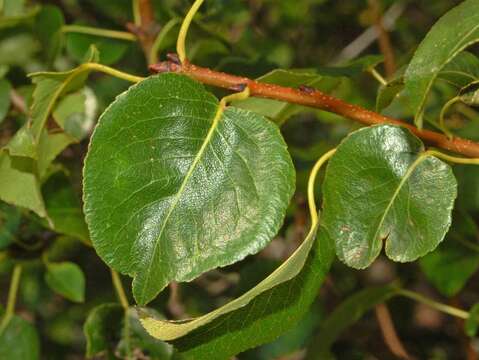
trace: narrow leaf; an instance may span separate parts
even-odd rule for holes
[[[209,323],[219,317],[243,307],[252,301],[255,297],[295,277],[301,270],[305,263],[315,239],[317,229],[313,228],[299,248],[279,267],[265,279],[256,286],[241,296],[225,305],[205,315],[183,323],[172,322],[145,317],[141,321],[146,330],[154,337],[163,340],[173,340],[181,337],[200,327]]]
[[[451,213],[457,193],[457,185],[450,166],[424,152],[424,147],[421,141],[404,128],[388,125],[364,128],[349,135],[340,145],[328,166],[324,183],[324,209],[322,217],[322,225],[328,229],[336,244],[336,252],[341,261],[354,268],[364,268],[370,265],[381,251],[384,241],[386,255],[395,261],[403,262],[412,261],[435,249],[443,239],[451,223]]]
[[[324,228],[320,228],[317,239],[313,245],[306,262],[299,273],[290,280],[282,283],[258,295],[246,305],[234,311],[221,316],[209,323],[174,341],[173,344],[179,351],[181,358],[199,360],[226,360],[237,354],[246,350],[274,340],[297,324],[307,313],[311,304],[318,295],[318,291],[325,278],[334,256],[332,240]],[[263,287],[264,282],[257,286]]]
[[[174,74],[162,74],[148,79],[131,88],[114,102],[101,117],[92,138],[84,169],[84,194],[86,218],[94,247],[105,262],[118,271],[133,276],[133,293],[138,304],[147,304],[171,281],[189,281],[208,270],[233,263],[264,248],[279,229],[294,188],[294,169],[285,144],[276,126],[256,114],[229,107],[217,118],[218,101],[199,84],[188,78]]]
[[[421,128],[423,124],[423,114],[427,96],[432,85],[438,74],[444,67],[449,62],[459,53],[467,47],[473,44],[479,40],[479,0],[466,0],[445,14],[431,29],[419,46],[413,57],[407,69],[405,76],[405,90],[411,110],[414,112],[416,125]]]

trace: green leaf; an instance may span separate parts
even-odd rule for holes
[[[462,88],[467,85],[475,81],[479,80],[479,58],[473,54],[467,51],[463,51],[455,56],[450,62],[446,64],[439,74],[437,79],[443,80],[458,88]]]
[[[318,236],[300,273],[291,279],[258,295],[246,305],[232,312],[221,316],[209,323],[174,341],[173,344],[179,351],[181,359],[208,360],[226,360],[237,354],[246,350],[274,340],[297,324],[307,313],[311,304],[317,296],[319,288],[324,280],[334,256],[333,244],[325,229],[320,228]],[[152,318],[149,322],[153,327],[162,324],[157,321],[155,326]],[[266,280],[257,286],[264,286]],[[248,296],[247,292],[244,296]]]
[[[68,179],[63,173],[59,173],[52,176],[42,187],[42,191],[45,201],[47,212],[53,225],[53,229],[58,232],[63,234],[72,236],[86,243],[90,244],[88,230],[84,218],[79,198]]]
[[[31,127],[34,138],[38,139],[45,124],[56,103],[61,96],[68,92],[72,92],[82,87],[88,76],[91,70],[85,63],[72,70],[65,72],[41,72],[30,74],[32,81],[36,86],[33,95],[33,103],[31,109]]]
[[[48,134],[46,130],[44,130],[41,135],[38,146],[37,150],[37,154],[38,158],[37,165],[38,174],[40,179],[43,179],[47,172],[50,166],[56,157],[67,147],[71,144],[77,142],[75,138],[67,134],[62,132]]]
[[[141,354],[146,357],[147,355],[152,359],[166,360],[170,359],[173,352],[173,347],[165,342],[155,339],[148,334],[142,326],[140,322],[137,309],[129,308],[127,312],[128,320],[128,327],[123,323],[121,338],[117,347],[117,353],[119,353],[122,358],[127,358],[129,354]],[[161,316],[159,313],[151,309],[144,309],[151,315],[157,317]]]
[[[124,310],[119,304],[107,303],[96,307],[90,312],[84,325],[84,332],[87,344],[86,353],[86,357],[92,357],[101,353],[113,353],[115,341],[118,337],[118,332],[122,325]]]
[[[472,83],[467,86],[461,90],[459,97],[460,101],[470,106],[475,106],[479,105],[479,80],[477,81]]]
[[[469,316],[464,325],[466,335],[467,335],[471,337],[475,337],[477,333],[479,326],[479,303],[476,303],[470,310],[469,312]]]
[[[68,33],[66,36],[66,48],[70,56],[78,62],[83,62],[86,54],[91,46],[94,45],[98,50],[100,55],[99,58],[99,62],[106,65],[110,65],[115,63],[121,59],[126,53],[129,46],[129,42],[120,40],[79,33]]]
[[[62,12],[58,7],[51,5],[43,5],[36,17],[34,27],[35,34],[36,34],[41,42],[46,54],[47,61],[53,61],[60,51],[62,43],[62,34],[61,30],[63,25],[66,23]]]
[[[53,291],[74,302],[84,302],[85,282],[84,274],[78,265],[70,262],[63,262],[61,263],[47,263],[47,271],[45,275],[45,280],[48,285]]]
[[[40,43],[33,38],[33,36],[27,33],[20,33],[3,38],[0,41],[0,54],[3,54],[0,58],[0,65],[17,66],[24,67],[31,63],[32,59],[41,48]],[[1,27],[1,20],[0,22],[0,29]]]
[[[400,77],[389,82],[385,85],[381,85],[378,90],[378,94],[376,100],[376,112],[380,112],[389,106],[394,100],[400,92],[404,89],[404,84],[403,79],[404,78]]]
[[[146,79],[123,94],[102,115],[92,138],[84,169],[84,189],[85,213],[93,244],[98,253],[109,266],[133,277],[133,293],[137,302],[143,304],[149,302],[171,281],[190,281],[205,271],[236,262],[262,249],[279,230],[294,188],[294,169],[285,144],[276,126],[254,113],[230,107],[217,119],[218,101],[199,84],[188,78],[174,74],[165,74]]]
[[[155,319],[150,317],[143,317],[141,321],[146,330],[154,337],[163,340],[173,340],[182,337],[195,330],[209,323],[223,315],[230,313],[247,305],[254,300],[257,296],[286,282],[292,279],[299,274],[307,259],[312,246],[316,237],[317,228],[312,228],[306,238],[298,249],[279,267],[266,278],[250,290],[241,296],[221,307],[209,313],[189,321],[181,323]]]
[[[45,207],[41,193],[39,183],[36,176],[32,170],[31,159],[13,156],[10,156],[8,151],[0,150],[0,199],[10,204],[26,208],[35,212],[42,217],[46,217],[46,212]]]
[[[75,93],[70,94],[61,99],[53,112],[53,117],[58,125],[68,134],[72,136],[79,141],[87,137],[90,133],[95,123],[97,110],[97,100],[91,89],[85,88]]]
[[[5,29],[15,27],[21,25],[28,24],[33,19],[40,9],[40,6],[36,5],[26,9],[25,5],[23,0],[3,0],[1,4],[0,13],[0,29]]]
[[[463,213],[455,215],[452,228],[446,240],[433,252],[420,259],[420,263],[421,269],[432,284],[445,296],[451,297],[457,294],[466,284],[469,279],[479,269],[479,254],[477,249],[471,249],[468,245],[470,240],[473,245],[478,229],[473,220]]]
[[[428,93],[434,81],[444,66],[454,58],[459,53],[467,47],[473,44],[479,40],[479,2],[476,0],[466,0],[445,14],[432,28],[421,43],[415,53],[407,69],[405,76],[405,91],[407,95],[410,108],[415,113],[415,124],[422,129],[423,121],[424,109]]]
[[[17,232],[21,223],[21,214],[18,208],[6,204],[0,201],[0,250],[4,249],[10,244],[14,241]]]
[[[6,116],[10,107],[10,98],[11,86],[9,81],[5,79],[0,79],[0,125]]]
[[[367,288],[360,291],[352,295],[337,306],[334,310],[326,319],[322,321],[317,338],[313,342],[308,354],[308,359],[328,359],[332,357],[330,350],[333,344],[346,329],[361,319],[365,313],[378,304],[385,302],[397,294],[398,288],[392,285],[386,285],[388,286]]]
[[[0,334],[0,359],[7,359],[36,360],[40,359],[40,344],[38,335],[34,326],[19,316],[13,316],[4,330]]]
[[[128,319],[128,326],[125,322],[125,311],[119,304],[111,303],[106,303],[96,307],[90,312],[84,325],[84,332],[87,343],[86,356],[90,357],[102,355],[116,355],[126,359],[133,352],[137,354],[144,352],[153,359],[166,360],[170,358],[172,350],[170,346],[164,342],[156,340],[149,336],[141,326],[136,313],[135,309],[129,309],[127,313]]]
[[[451,213],[457,193],[457,185],[450,166],[425,152],[423,143],[404,128],[388,125],[383,125],[361,129],[349,135],[340,145],[328,166],[324,183],[324,211],[322,217],[322,225],[328,229],[336,244],[336,252],[341,261],[354,268],[364,268],[370,265],[379,254],[384,242],[386,255],[394,261],[405,262],[415,260],[436,248],[443,239],[451,223]]]
[[[359,75],[362,73],[370,71],[385,60],[382,55],[367,55],[355,60],[342,64],[338,66],[320,67],[318,68],[318,72],[324,76],[347,77],[351,77]]]

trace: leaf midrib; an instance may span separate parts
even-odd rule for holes
[[[188,170],[182,182],[178,191],[175,195],[158,235],[156,239],[152,254],[148,263],[146,276],[142,286],[141,295],[141,300],[144,300],[145,294],[147,288],[146,283],[148,285],[151,274],[151,266],[164,230],[168,221],[184,191],[189,180],[194,172],[213,136],[222,116],[224,108],[221,103],[219,103],[210,128],[198,152]]]
[[[386,207],[377,228],[372,241],[376,241],[387,216],[395,201],[400,192],[405,184],[416,169],[429,155],[427,152],[424,152],[418,156],[418,157],[408,169],[404,176],[401,180]],[[372,247],[368,248],[371,249]]]

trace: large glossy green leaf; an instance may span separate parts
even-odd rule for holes
[[[40,359],[40,345],[39,338],[34,326],[19,316],[13,316],[4,330],[0,334],[0,359],[7,359],[36,360]]]
[[[334,252],[332,240],[325,229],[320,227],[317,238],[313,245],[306,262],[300,273],[293,278],[260,294],[246,305],[230,313],[223,315],[183,337],[172,342],[175,348],[179,350],[179,359],[204,360],[226,360],[237,354],[246,350],[274,340],[279,336],[289,330],[306,315],[311,304],[318,295],[319,289],[325,278],[334,257]]]
[[[475,0],[466,0],[445,14],[432,28],[421,43],[414,55],[407,69],[405,76],[405,90],[411,110],[415,113],[415,122],[417,126],[422,127],[424,108],[429,91],[434,81],[443,67],[459,53],[466,48],[479,40],[479,1]]]
[[[76,302],[84,302],[85,282],[85,277],[80,267],[74,263],[68,262],[63,262],[59,263],[47,263],[47,270],[45,274],[45,281],[52,290],[70,300]]]
[[[312,343],[308,353],[307,359],[311,360],[315,359],[320,360],[333,358],[330,351],[331,347],[345,329],[357,322],[366,312],[370,310],[376,305],[385,302],[389,299],[397,294],[398,287],[391,285],[380,287],[367,288],[356,293],[351,296],[338,305],[334,310],[321,324],[317,338]]]
[[[425,152],[421,141],[404,128],[388,125],[381,125],[362,129],[351,134],[341,143],[327,168],[324,186],[324,211],[322,217],[322,225],[326,227],[335,241],[337,255],[346,264],[355,268],[364,268],[370,265],[380,252],[384,241],[386,255],[395,261],[403,262],[412,261],[433,250],[443,239],[451,223],[451,213],[457,193],[457,185],[450,166]]]
[[[294,170],[284,142],[276,126],[254,113],[230,107],[217,117],[218,101],[199,84],[188,78],[174,74],[162,74],[148,79],[131,88],[111,105],[102,116],[92,138],[84,169],[84,190],[85,212],[93,244],[98,253],[108,265],[121,272],[134,277],[133,292],[138,303],[144,304],[151,300],[171,281],[189,281],[209,269],[230,264],[262,249],[278,231],[294,189]]]

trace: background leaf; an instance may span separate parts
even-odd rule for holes
[[[331,347],[344,330],[355,323],[368,311],[378,304],[385,302],[396,294],[398,289],[396,286],[388,285],[381,287],[367,288],[360,291],[351,296],[338,305],[330,315],[324,320],[321,323],[318,335],[313,342],[307,358],[312,360],[316,359],[320,360],[334,358],[330,352]]]
[[[455,296],[465,285],[468,280],[479,269],[479,247],[473,247],[476,242],[475,237],[478,230],[473,219],[469,218],[466,214],[460,213],[455,216],[451,230],[444,242],[433,252],[420,259],[419,263],[423,272],[432,284],[444,295],[448,297]]]
[[[40,345],[37,332],[34,326],[19,316],[13,316],[10,320],[7,326],[0,334],[0,359],[9,359],[36,360],[40,359]]]
[[[47,263],[47,271],[45,275],[45,281],[52,290],[70,300],[76,302],[84,302],[85,284],[85,278],[83,273],[79,266],[70,262],[64,262],[60,263]]]
[[[0,78],[0,124],[1,124],[7,114],[8,111],[10,107],[10,98],[11,86],[8,80]]]

